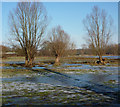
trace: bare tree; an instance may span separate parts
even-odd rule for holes
[[[94,6],[94,7],[91,14],[89,14],[85,17],[87,18],[83,20],[84,25],[86,29],[88,35],[88,39],[87,41],[93,52],[95,52],[95,54],[99,56],[99,61],[102,62],[102,57],[105,52],[106,46],[108,45],[110,38],[112,35],[112,21],[111,17],[107,15],[107,14],[104,9],[100,10],[97,6]]]
[[[14,40],[19,43],[19,45],[21,46],[23,53],[24,51],[25,59],[25,65],[32,65],[32,63],[39,47],[41,42],[41,38],[44,34],[47,26],[47,17],[45,9],[43,5],[39,2],[19,2],[15,10],[10,13],[10,20],[9,18],[10,25],[11,35],[14,36]]]
[[[70,38],[68,34],[63,31],[65,30],[62,30],[60,26],[56,26],[58,27],[52,29],[52,32],[50,36],[48,41],[49,49],[51,52],[53,56],[54,54],[55,58],[56,56],[55,63],[59,63],[60,57],[66,55],[67,54],[69,50],[74,49],[74,45],[75,47],[74,43],[72,43],[70,42]]]

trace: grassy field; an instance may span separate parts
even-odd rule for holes
[[[44,69],[40,69],[34,70],[29,68],[27,69],[28,68],[22,69],[23,68],[17,69],[16,68],[17,67],[24,67],[24,64],[19,64],[15,63],[13,64],[5,63],[10,61],[15,62],[24,62],[24,57],[7,57],[6,59],[2,59],[2,63],[0,63],[0,66],[5,67],[12,67],[10,66],[15,67],[12,69],[1,69],[0,74],[0,76],[4,77],[8,77],[15,76],[18,74],[21,75],[34,74],[36,72],[48,72]],[[77,57],[62,57],[61,60],[61,64],[67,63],[70,64],[75,64],[74,66],[73,65],[69,65],[61,67],[61,69],[57,69],[57,66],[53,65],[54,67],[54,69],[51,69],[51,70],[59,72],[72,72],[70,71],[83,73],[92,72],[98,72],[95,70],[90,70],[92,69],[87,70],[75,69],[76,70],[72,69],[65,69],[67,68],[72,67],[77,67],[81,66],[76,64],[86,64],[93,66],[97,66],[98,64],[93,63],[98,60],[97,58],[93,58]],[[33,66],[38,65],[40,67],[46,67],[51,64],[53,64],[53,63],[55,59],[54,57],[36,57],[34,61]],[[110,63],[107,65],[107,64],[103,66],[109,67],[110,66],[114,67],[112,66],[118,66],[118,60],[114,59],[106,59],[106,63]],[[102,72],[107,72],[103,70]]]
[[[61,57],[60,62],[63,62],[61,63],[66,62],[77,62],[75,63],[83,62],[87,62],[85,63],[89,62],[87,63],[91,62],[94,62],[98,60],[98,58],[87,58],[83,56],[82,57],[80,56],[72,56],[70,57]],[[13,61],[19,61],[17,62],[22,61],[26,60],[25,59],[22,55],[21,57],[16,57],[12,56],[14,57],[9,57],[1,59],[0,60],[2,60],[3,64],[4,62]],[[35,61],[46,62],[54,62],[55,58],[56,57],[35,57],[34,61],[37,62]],[[113,63],[118,63],[119,60],[117,59],[107,59],[106,57],[106,62]]]
[[[93,77],[97,76],[99,80],[99,73],[103,78],[108,72],[109,74],[106,78],[114,73],[109,71],[104,70],[82,69],[68,69],[66,68],[73,67],[82,67],[81,64],[84,65],[88,65],[97,67],[97,66],[94,62],[98,60],[99,59],[94,58],[76,57],[63,57],[61,60],[61,65],[57,66],[53,64],[53,63],[55,59],[54,57],[36,57],[34,63],[33,62],[33,67],[37,65],[39,67],[45,67],[45,69],[35,69],[27,67],[24,67],[24,64],[15,62],[23,62],[24,61],[24,57],[9,57],[5,59],[3,59],[3,63],[0,64],[3,68],[0,72],[0,77],[2,77],[2,104],[5,105],[10,105],[14,104],[15,106],[24,104],[27,105],[39,105],[43,104],[44,105],[48,104],[53,104],[55,105],[60,104],[64,105],[68,104],[73,105],[89,106],[96,105],[111,105],[114,101],[118,101],[114,98],[109,96],[102,93],[98,93],[94,91],[88,89],[89,87],[90,86],[83,87],[75,86],[74,87],[74,83],[79,83],[84,85],[84,78],[82,82],[78,79],[80,79],[86,75],[86,74],[90,76],[92,73]],[[105,80],[102,84],[110,87],[113,88],[119,83],[117,81],[112,78],[109,79],[111,80]],[[108,59],[105,61],[111,65],[101,65],[99,66],[107,67],[111,67],[118,66],[118,60],[112,59]],[[60,85],[58,84],[62,82],[62,83],[66,85]],[[52,65],[53,68],[49,68],[49,65]],[[11,61],[15,63],[12,64],[7,62],[12,62]],[[67,65],[63,66],[66,62]],[[71,84],[68,87],[67,84]],[[115,92],[116,96],[117,92]],[[77,77],[79,76],[80,78]],[[93,81],[88,81],[91,82]],[[53,85],[56,84],[58,85]]]

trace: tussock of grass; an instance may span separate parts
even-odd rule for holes
[[[17,70],[19,69],[2,69],[2,77],[10,77],[17,76],[19,73],[22,77],[22,75],[27,74],[34,73],[29,70],[25,69],[24,70],[22,69]]]

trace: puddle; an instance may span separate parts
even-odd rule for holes
[[[119,67],[108,67],[94,66],[84,65],[81,67],[82,66],[78,67],[69,67],[65,69],[71,69],[76,70],[81,69],[85,70],[83,69],[88,70],[96,70],[109,71],[118,71]]]
[[[75,70],[80,70],[78,69],[83,70],[95,70],[108,71],[118,71],[118,70],[120,67],[114,67],[100,66],[93,66],[82,64],[67,64],[57,67],[55,67],[51,65],[50,65],[47,67],[40,67],[36,66],[31,68],[34,69],[43,69],[47,68],[52,69],[62,69]],[[0,69],[29,69],[25,67],[20,67],[22,66],[18,67],[12,67],[14,66],[4,67],[5,66],[1,67],[0,65]],[[66,67],[69,66],[71,67]]]
[[[102,58],[115,59],[120,59],[120,56],[102,56]],[[91,58],[99,58],[99,56],[84,56],[82,57]]]
[[[52,69],[60,69],[75,70],[80,70],[78,69],[82,70],[86,69],[84,70],[95,70],[100,71],[98,70],[105,71],[118,71],[119,67],[115,66],[117,67],[111,66],[103,66],[105,65],[101,66],[93,66],[86,64],[69,64],[65,63],[59,66],[54,66],[51,64],[47,65],[49,64],[46,65],[46,64],[42,67],[43,66],[39,67],[37,64],[34,68],[33,66],[32,69],[46,69],[44,68]],[[8,66],[10,67],[5,66],[7,67],[3,66],[0,66],[0,69],[27,69],[29,68],[18,66],[19,67]],[[9,61],[4,63],[13,64],[22,64],[25,62],[19,62]]]
[[[11,64],[24,64],[26,62],[22,61],[7,61],[2,63]]]
[[[35,66],[36,67],[32,67],[32,69],[45,69],[45,67],[41,67]]]
[[[51,66],[53,65],[48,66],[49,69],[62,69],[75,70],[80,70],[78,69],[83,70],[91,70],[104,71],[118,71],[118,70],[120,67],[116,67],[110,66],[112,67],[108,66],[110,67],[106,66],[93,66],[85,64],[68,64],[66,63],[58,67]]]
[[[0,65],[0,69],[27,69],[29,68],[18,66],[19,67],[8,66],[10,67],[5,66],[7,67],[3,66],[1,67]]]
[[[82,66],[82,64],[68,64],[66,63],[61,66]]]

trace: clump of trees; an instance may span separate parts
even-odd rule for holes
[[[7,58],[8,55],[6,55],[7,52],[11,52],[12,51],[10,47],[4,45],[0,45],[0,57],[3,58]]]
[[[96,6],[94,6],[92,12],[86,16],[86,17],[83,21],[83,23],[87,32],[88,37],[87,41],[90,49],[92,50],[93,54],[95,54],[99,56],[99,62],[103,63],[102,62],[102,57],[104,53],[105,55],[106,48],[109,42],[112,35],[112,22],[113,24],[111,17],[107,15],[106,11],[102,9],[102,10],[100,9]]]
[[[45,40],[44,47],[44,48],[48,50],[48,54],[49,52],[51,56],[55,56],[55,64],[59,64],[60,60],[60,57],[67,55],[70,53],[75,52],[73,51],[75,47],[74,43],[71,42],[70,39],[69,35],[59,26],[56,27],[51,30],[53,31],[49,34],[49,38],[46,42]]]
[[[106,53],[108,55],[112,55],[110,54],[115,55],[119,55],[119,50],[118,50],[120,46],[117,44],[111,44],[107,46]]]
[[[0,52],[5,53],[11,51],[11,48],[7,46],[3,45],[0,45]]]
[[[11,49],[14,53],[15,52],[16,55],[19,56],[24,56],[24,52],[22,48],[20,46],[16,45],[17,46],[13,45]]]
[[[44,36],[48,22],[47,20],[47,16],[46,11],[43,5],[39,2],[19,2],[15,10],[10,13],[10,19],[9,17],[10,27],[11,35],[14,36],[14,43],[18,43],[18,44],[22,50],[25,56],[25,65],[27,66],[31,66],[33,62],[35,56],[40,45],[42,36]]]

